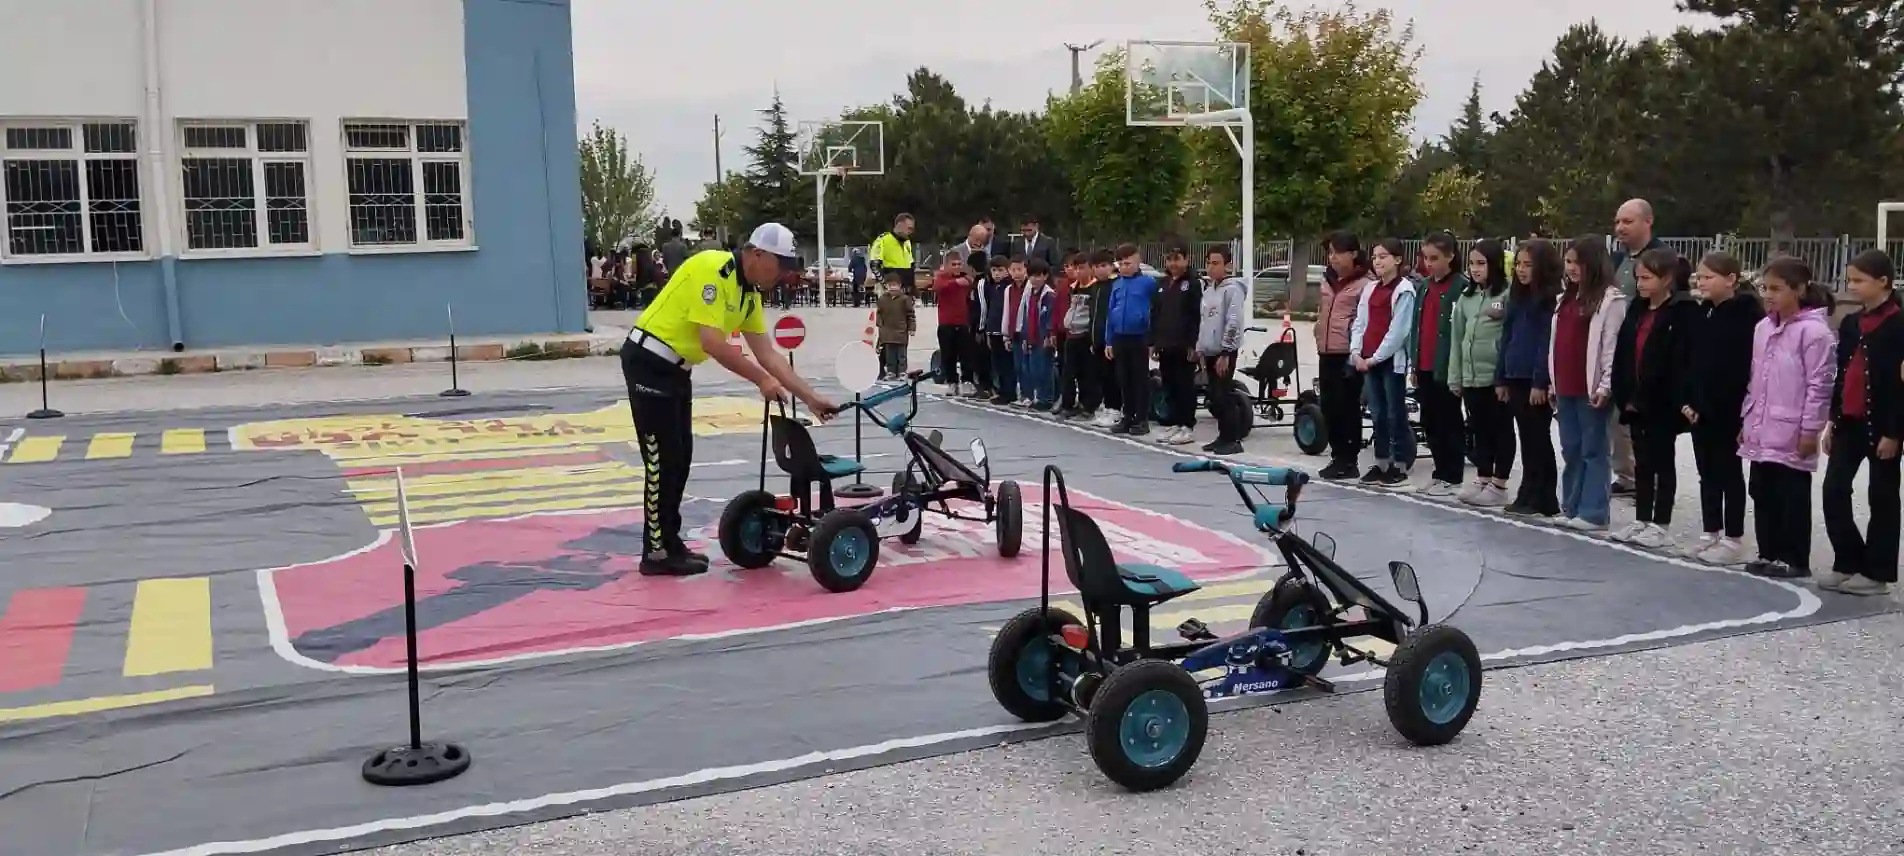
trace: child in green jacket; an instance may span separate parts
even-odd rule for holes
[[[1516,451],[1514,422],[1505,397],[1497,393],[1494,383],[1507,297],[1507,275],[1500,263],[1504,252],[1497,241],[1477,241],[1467,254],[1467,284],[1455,304],[1451,321],[1447,375],[1448,388],[1460,397],[1467,411],[1467,426],[1473,437],[1473,457],[1478,477],[1457,495],[1461,502],[1480,507],[1499,508],[1509,504],[1507,487]]]

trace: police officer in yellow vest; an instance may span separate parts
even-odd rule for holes
[[[915,294],[915,263],[912,238],[915,220],[911,214],[902,213],[895,218],[892,230],[879,236],[869,248],[869,263],[874,281],[883,280],[885,271],[895,271],[900,273],[902,287],[907,294]]]
[[[747,244],[737,251],[705,250],[688,257],[637,320],[620,355],[643,465],[644,552],[638,570],[648,576],[687,576],[707,571],[708,557],[688,550],[680,534],[682,521],[680,509],[692,459],[692,368],[709,358],[756,385],[766,400],[785,401],[792,392],[823,420],[838,410],[800,378],[773,346],[767,334],[761,292],[788,275],[798,276],[800,265],[792,231],[777,222],[757,227]],[[728,340],[735,331],[743,335],[753,359]]]

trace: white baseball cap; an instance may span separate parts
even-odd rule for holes
[[[796,272],[800,270],[800,262],[794,236],[790,229],[780,223],[768,222],[757,227],[750,236],[747,246],[779,256],[782,271]]]

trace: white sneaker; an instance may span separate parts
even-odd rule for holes
[[[1434,479],[1418,492],[1420,496],[1431,498],[1448,498],[1455,495],[1455,490],[1453,485],[1438,479]]]
[[[1484,487],[1470,503],[1475,506],[1487,508],[1503,508],[1509,504],[1510,500],[1509,494],[1505,488],[1489,483]]]
[[[1883,596],[1890,595],[1895,587],[1891,582],[1880,582],[1867,577],[1858,576],[1850,579],[1835,589],[1841,593],[1865,596]]]
[[[1608,532],[1608,524],[1593,523],[1584,519],[1575,517],[1562,520],[1559,524],[1562,528],[1588,533],[1604,534]]]
[[[1700,560],[1709,564],[1725,566],[1741,564],[1746,560],[1746,552],[1743,544],[1740,540],[1727,537],[1720,537],[1712,545],[1697,555]]]
[[[1708,532],[1700,534],[1696,541],[1683,545],[1679,552],[1683,556],[1703,561],[1704,554],[1718,544],[1719,536],[1715,533]]]
[[[1193,443],[1195,439],[1194,431],[1190,428],[1186,427],[1179,427],[1175,436],[1171,443],[1174,445],[1187,445]]]
[[[1664,528],[1655,523],[1650,523],[1643,526],[1640,531],[1631,538],[1631,544],[1648,549],[1662,549],[1670,542],[1670,535]]]
[[[1854,576],[1831,570],[1819,570],[1813,572],[1813,578],[1816,584],[1821,588],[1835,591],[1839,590],[1851,580]]]
[[[1160,445],[1171,445],[1175,443],[1180,429],[1176,426],[1162,426],[1155,430],[1154,435],[1151,437],[1152,441]]]
[[[1609,539],[1616,542],[1624,543],[1634,540],[1647,528],[1648,524],[1638,521],[1634,522],[1614,530],[1608,534]]]
[[[1121,413],[1108,409],[1101,409],[1099,414],[1092,424],[1095,427],[1107,429],[1112,427],[1118,423],[1121,419]]]
[[[1473,504],[1490,483],[1484,480],[1478,480],[1467,484],[1456,494],[1456,500],[1465,504]]]

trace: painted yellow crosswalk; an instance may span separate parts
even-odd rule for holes
[[[1202,621],[1217,636],[1226,636],[1247,630],[1258,601],[1274,583],[1274,579],[1253,578],[1244,580],[1214,584],[1171,600],[1150,615],[1150,630],[1153,643],[1178,641],[1177,627],[1192,618]],[[1382,657],[1392,654],[1394,647],[1391,643],[1370,637],[1358,637],[1347,641],[1359,648]],[[1084,616],[1083,605],[1073,598],[1053,598],[1051,605],[1080,618]],[[1001,627],[988,627],[987,632],[994,635]]]
[[[215,657],[211,577],[193,576],[84,587],[73,586],[0,591],[0,723],[75,716],[211,695],[215,691],[209,680]],[[122,652],[122,662],[100,661],[99,656]],[[133,586],[129,609],[122,594],[126,585]],[[36,703],[20,704],[22,694],[30,694]]]
[[[222,432],[209,432],[201,427],[161,430],[157,444],[149,446],[140,445],[140,432],[105,431],[74,437],[63,435],[33,435],[20,438],[0,459],[7,464],[40,464],[68,460],[117,460],[137,457],[140,453],[166,455],[187,455],[204,453],[215,449],[208,437],[222,437]]]

